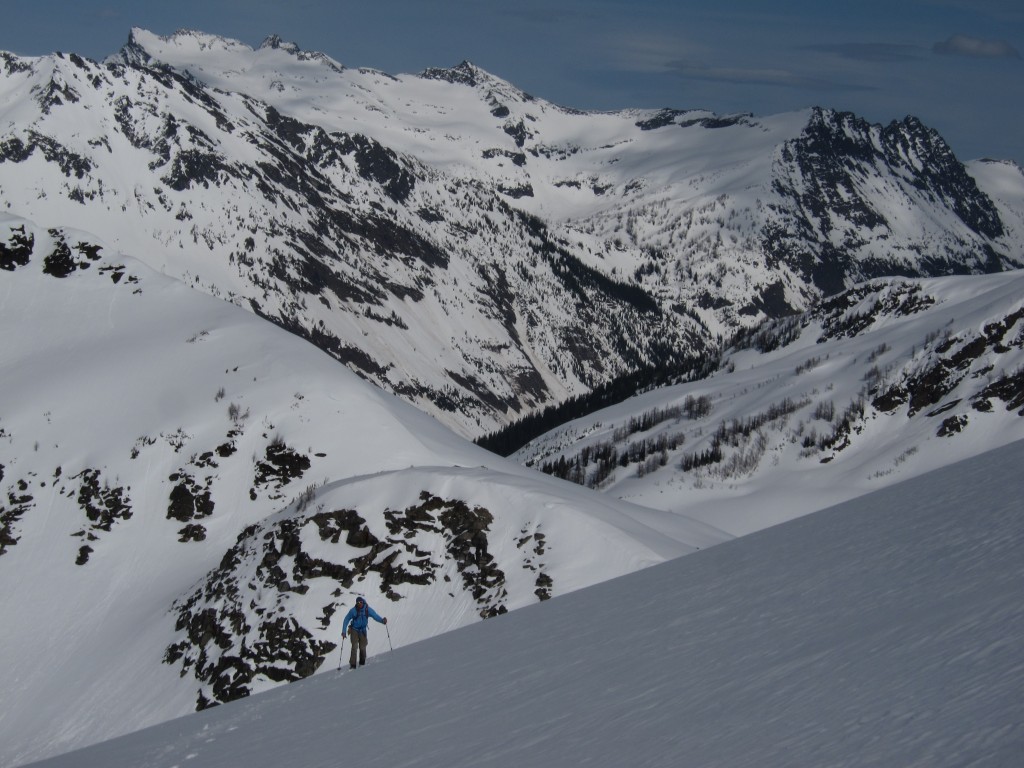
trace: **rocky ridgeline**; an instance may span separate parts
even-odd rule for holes
[[[980,329],[947,327],[927,333],[909,359],[882,364],[881,360],[889,350],[884,344],[863,362],[863,387],[860,399],[842,414],[833,409],[828,420],[841,435],[817,446],[830,449],[821,460],[830,462],[837,453],[850,445],[849,433],[860,431],[870,406],[878,415],[891,416],[904,412],[907,418],[946,416],[934,427],[937,437],[950,437],[963,431],[970,419],[969,410],[989,413],[1000,407],[1024,417],[1024,368],[1017,363],[1024,348],[1024,307],[994,314]],[[771,323],[739,336],[737,346],[769,352],[794,342],[812,322],[821,326],[818,344],[856,337],[884,323],[921,314],[939,306],[939,301],[920,283],[909,281],[881,281],[875,280],[828,299],[801,316]],[[811,368],[822,361],[817,356],[806,364]]]
[[[489,551],[493,514],[457,499],[445,499],[423,491],[418,503],[401,510],[386,509],[367,518],[355,510],[313,511],[298,508],[284,516],[245,529],[214,571],[190,594],[176,602],[178,640],[167,648],[164,661],[180,667],[181,676],[192,675],[198,683],[197,709],[248,695],[261,680],[282,681],[299,679],[313,674],[336,647],[340,626],[330,624],[337,610],[350,603],[354,594],[372,588],[392,602],[414,597],[417,589],[432,589],[452,596],[469,595],[483,619],[507,612],[506,570],[519,567],[533,573],[536,599],[548,599],[553,583],[540,561],[546,549],[544,533],[522,530],[515,543],[520,556],[516,563],[498,563]],[[310,604],[319,607],[316,621],[303,618],[312,615]]]
[[[745,350],[776,354],[811,333],[820,351],[812,353],[796,367],[784,387],[787,396],[751,412],[730,410],[728,417],[716,414],[710,397],[635,415],[608,439],[573,450],[557,440],[523,457],[527,464],[578,484],[599,488],[634,474],[639,477],[655,472],[678,473],[699,487],[710,481],[733,481],[758,471],[764,457],[797,445],[801,460],[830,464],[857,442],[868,421],[899,418],[935,420],[931,430],[938,438],[953,438],[967,429],[973,414],[1004,412],[1011,420],[1024,415],[1024,308],[1012,302],[993,310],[980,328],[955,326],[955,318],[936,319],[913,348],[897,355],[884,340],[868,354],[852,359],[836,351],[843,342],[907,320],[943,310],[943,302],[920,281],[874,280],[822,301],[806,313],[769,322],[736,335],[722,365],[728,370],[732,354]],[[845,401],[836,401],[831,384],[800,383],[801,377],[831,359],[861,388]],[[901,425],[894,423],[889,431],[898,435]]]
[[[912,365],[902,371],[895,381],[890,380],[876,392],[872,404],[881,411],[891,413],[905,405],[908,418],[923,412],[930,418],[949,413],[942,421],[937,433],[941,436],[949,436],[961,432],[969,423],[969,413],[960,405],[966,401],[975,412],[991,413],[999,403],[1005,411],[1016,411],[1018,416],[1024,416],[1024,367],[1007,367],[1001,364],[1001,357],[1014,350],[1024,350],[1024,307],[1004,317],[987,324],[979,331],[967,330],[937,338],[931,349]],[[961,396],[949,399],[955,392]]]
[[[1001,404],[1005,410],[1024,416],[1024,370],[1013,362],[1024,349],[1024,306],[994,316],[979,329],[946,329],[929,333],[911,359],[897,368],[882,371],[875,367],[865,373],[865,380],[873,383],[867,394],[873,407],[883,413],[892,414],[905,406],[907,418],[912,418],[921,413],[930,418],[955,411],[961,411],[944,418],[937,430],[938,436],[949,436],[962,431],[970,419],[964,407],[968,402],[974,411],[989,413]],[[884,320],[917,315],[937,305],[937,301],[919,283],[874,281],[827,300],[805,316],[805,323],[813,319],[821,323],[824,328],[818,343],[856,336]]]
[[[268,96],[210,86],[199,74],[164,64],[133,37],[118,56],[100,64],[71,54],[31,60],[5,55],[0,73],[37,116],[0,134],[0,186],[27,201],[23,215],[49,221],[49,201],[65,198],[91,212],[111,243],[132,231],[140,250],[198,289],[226,298],[309,340],[369,380],[426,410],[463,433],[474,437],[642,370],[685,370],[739,328],[796,312],[865,278],[996,271],[1024,264],[1019,239],[939,135],[912,118],[878,127],[850,114],[817,109],[751,162],[765,167],[758,199],[751,204],[748,190],[706,192],[705,160],[676,191],[643,175],[623,178],[631,146],[685,132],[707,132],[731,156],[729,141],[769,130],[754,117],[668,110],[623,116],[621,140],[595,150],[546,135],[545,113],[576,122],[583,137],[593,116],[544,103],[468,63],[424,72],[423,79],[450,83],[452,99],[478,99],[489,115],[478,158],[432,165],[356,114],[343,116],[343,126],[366,125],[365,134],[312,124]],[[601,207],[571,223],[532,216],[531,199],[600,200]],[[432,340],[442,350],[425,350],[415,337],[428,312],[443,312],[450,336]],[[84,267],[92,255],[68,245],[48,257],[55,275]],[[347,71],[291,45],[268,45],[307,63],[321,61],[324,76],[346,83]],[[127,192],[117,181],[120,167],[138,167],[148,179]],[[24,259],[25,242],[0,245],[0,268]],[[446,111],[438,82],[431,82],[431,109]],[[429,139],[439,147],[461,143],[441,129]],[[197,33],[183,33],[217,47],[224,41]],[[427,125],[408,125],[409,133],[430,133]],[[74,126],[97,126],[90,136]]]
[[[994,202],[982,192],[939,134],[912,117],[878,127],[852,114],[815,109],[801,136],[784,144],[773,169],[773,188],[778,197],[771,204],[777,217],[765,228],[764,247],[767,258],[788,264],[826,297],[842,291],[853,282],[890,275],[925,276],[998,271],[1020,265],[1020,254],[1001,254],[990,245],[1005,233]],[[936,230],[927,247],[899,244],[889,202],[897,199],[917,205],[938,202],[950,219],[944,231]]]

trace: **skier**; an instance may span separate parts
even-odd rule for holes
[[[387,619],[381,617],[368,605],[363,597],[359,596],[356,600],[354,607],[349,610],[344,619],[342,630],[343,640],[346,634],[346,630],[351,641],[350,662],[350,668],[355,670],[357,662],[357,649],[359,657],[359,665],[365,665],[366,659],[368,619],[372,617],[375,621],[387,625]]]

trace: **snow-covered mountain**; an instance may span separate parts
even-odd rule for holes
[[[136,28],[122,52],[99,64],[72,54],[33,58],[0,56],[0,186],[8,211],[44,226],[86,230],[196,288],[239,304],[310,340],[369,380],[430,412],[466,436],[479,436],[551,403],[644,368],[694,370],[735,329],[796,310],[865,278],[894,274],[922,276],[989,271],[1024,265],[1024,174],[1012,164],[977,176],[957,160],[939,136],[911,117],[884,127],[823,109],[764,118],[666,110],[583,113],[537,99],[469,63],[402,77],[349,67],[270,37],[259,49],[194,31],[160,37]]]
[[[730,538],[706,525],[624,503],[544,476],[475,447],[416,409],[363,381],[321,351],[253,314],[167,277],[81,231],[44,229],[0,213],[0,239],[8,243],[0,273],[0,584],[0,677],[0,764],[7,766],[100,740],[310,674],[337,654],[341,617],[359,592],[394,622],[396,641],[406,644]],[[387,649],[380,634],[370,653]]]
[[[47,767],[162,768],[177,765],[223,768],[291,765],[444,766],[710,766],[777,768],[792,766],[1013,766],[1019,762],[1022,741],[1024,645],[1021,494],[1024,444],[1018,443],[819,513],[484,623],[388,653],[358,672],[327,672],[295,684],[44,762]]]
[[[0,766],[45,757],[305,677],[334,664],[341,612],[359,592],[387,617],[400,647],[688,554],[1023,437],[1024,281],[1008,267],[1024,266],[1024,172],[1010,163],[956,161],[939,136],[912,118],[883,127],[824,109],[764,118],[668,110],[583,113],[544,102],[467,63],[411,76],[352,69],[272,37],[260,48],[190,31],[163,38],[135,29],[123,51],[100,64],[71,54],[28,59],[0,53],[0,584],[0,676]],[[506,461],[466,441],[550,405],[651,368],[687,383],[641,396],[550,432]],[[387,647],[378,630],[370,653]]]
[[[77,231],[41,229],[7,216],[8,265],[2,276],[0,359],[0,573],[3,615],[19,617],[0,626],[4,680],[0,764],[12,765],[104,739],[311,674],[335,663],[340,612],[361,592],[391,621],[400,646],[719,543],[1024,437],[1020,372],[1024,364],[1024,277],[1022,273],[869,283],[826,301],[805,315],[767,325],[740,337],[712,378],[647,393],[548,434],[508,461],[464,441],[422,412],[363,382],[322,352],[249,312],[200,293]],[[583,488],[534,471],[544,465],[598,489]],[[384,636],[376,632],[370,653],[385,651]]]
[[[1024,271],[981,276],[871,281],[823,301],[804,314],[775,321],[742,334],[726,349],[719,372],[701,381],[662,388],[567,423],[534,440],[513,456],[522,463],[643,505],[694,516],[736,534],[748,533],[1024,437]]]

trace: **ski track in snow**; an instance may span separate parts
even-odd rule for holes
[[[1024,749],[1024,646],[1024,525],[1019,502],[1024,489],[1022,441],[835,507],[716,547],[383,655],[356,672],[333,672],[36,764],[138,768],[265,766],[562,766],[865,766],[1012,766]],[[387,642],[376,625],[370,642]]]

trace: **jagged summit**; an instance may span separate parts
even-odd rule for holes
[[[305,51],[293,42],[286,42],[278,35],[274,34],[265,38],[260,45],[257,50],[271,49],[283,51],[303,61],[315,61],[325,64],[337,72],[343,71],[344,67],[332,58],[324,53],[315,51]]]
[[[302,50],[293,42],[286,42],[276,33],[265,38],[258,48],[263,48],[282,49],[292,53],[297,53]]]
[[[467,60],[463,60],[460,64],[449,68],[429,68],[423,71],[420,76],[426,79],[442,80],[453,83],[458,83],[472,87],[476,87],[482,78],[491,78],[485,71],[477,67]]]
[[[201,69],[214,69],[235,66],[252,67],[263,53],[283,53],[295,60],[318,63],[338,72],[344,69],[340,63],[323,53],[303,51],[296,43],[284,41],[278,34],[270,35],[255,49],[239,40],[188,29],[179,30],[170,35],[164,36],[136,27],[131,30],[128,42],[113,59],[143,66],[155,60],[171,66],[194,67]]]
[[[464,59],[460,64],[449,68],[429,68],[418,74],[421,79],[443,81],[454,84],[463,85],[484,91],[494,104],[501,102],[530,103],[539,102],[534,97],[510,83]]]
[[[487,71],[467,60],[464,60],[456,66],[447,68],[428,68],[419,74],[421,78],[431,80],[440,80],[455,84],[465,85],[474,88],[485,88],[489,90],[510,90],[519,94],[524,101],[532,101],[533,98],[507,81]]]
[[[107,62],[120,61],[130,66],[145,66],[151,61],[152,57],[146,49],[144,45],[137,40],[137,34],[144,37],[147,33],[140,28],[132,28],[129,34],[128,40],[118,53],[113,54],[106,59]]]

